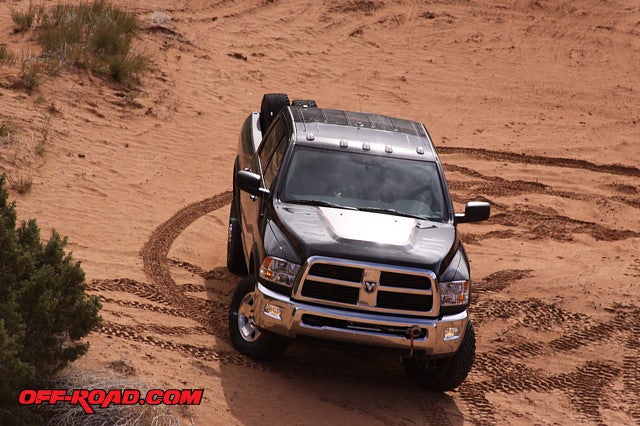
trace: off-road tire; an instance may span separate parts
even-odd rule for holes
[[[310,108],[317,108],[317,104],[315,100],[293,100],[291,105],[294,106],[298,106]]]
[[[269,93],[263,95],[260,113],[260,119],[261,129],[263,133],[267,130],[276,114],[282,109],[290,105],[290,102],[287,94],[281,93]]]
[[[234,195],[231,202],[229,218],[227,249],[227,268],[231,273],[239,275],[246,275],[247,271],[242,244],[242,234],[240,221],[237,209],[237,194],[234,188]]]
[[[255,302],[254,296],[256,279],[253,275],[248,275],[239,284],[233,296],[229,309],[229,324],[230,338],[233,345],[239,352],[253,359],[260,360],[272,360],[283,354],[289,343],[286,338],[262,330],[258,330],[253,323],[253,315],[252,308]]]
[[[430,360],[417,358],[403,358],[403,364],[405,371],[411,380],[419,386],[433,392],[440,392],[451,391],[461,385],[471,370],[475,357],[475,334],[471,322],[468,322],[463,340],[458,350],[454,355],[449,357]]]

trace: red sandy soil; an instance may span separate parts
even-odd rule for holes
[[[69,238],[69,247],[86,271],[88,288],[102,300],[104,324],[88,337],[92,349],[77,365],[100,370],[125,360],[134,379],[159,388],[205,388],[203,405],[176,411],[185,424],[506,424],[636,424],[640,422],[640,22],[640,6],[636,0],[590,1],[442,0],[438,1],[344,0],[243,0],[174,2],[117,1],[138,14],[145,27],[135,45],[150,56],[155,66],[134,92],[78,70],[64,69],[56,76],[46,75],[40,88],[32,94],[12,84],[19,76],[19,63],[0,66],[0,121],[16,125],[14,138],[0,142],[0,169],[12,176],[32,177],[34,186],[26,196],[12,192],[21,219],[36,217],[46,237],[52,227]],[[227,336],[226,307],[238,279],[224,267],[232,166],[240,125],[266,92],[287,92],[291,98],[316,99],[320,106],[380,113],[425,122],[441,156],[457,209],[468,200],[489,200],[494,207],[490,221],[459,226],[472,262],[475,295],[470,310],[478,340],[477,360],[468,379],[457,391],[435,396],[416,388],[404,376],[398,362],[386,356],[294,344],[277,363],[255,363],[233,351]],[[11,9],[26,10],[27,2],[1,1],[0,38],[16,55],[39,55],[32,32],[12,34]],[[44,138],[45,153],[39,156],[34,147]]]

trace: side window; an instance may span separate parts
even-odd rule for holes
[[[264,174],[266,183],[268,188],[270,188],[277,175],[283,160],[284,156],[289,145],[288,140],[288,135],[285,133],[280,139],[272,156],[265,170]]]
[[[269,161],[276,147],[276,144],[280,139],[283,133],[286,133],[286,124],[282,116],[278,116],[278,117],[271,127],[269,128],[270,132],[264,137],[260,147],[259,155],[262,169],[264,172]]]

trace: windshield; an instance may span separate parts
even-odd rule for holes
[[[400,215],[435,221],[446,221],[446,206],[438,171],[435,163],[343,151],[328,150],[296,145],[284,182],[281,198],[284,202],[340,207]]]

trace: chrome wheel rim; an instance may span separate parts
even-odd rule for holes
[[[255,301],[253,292],[252,292],[245,295],[242,300],[238,312],[238,328],[243,339],[248,342],[254,342],[260,337],[260,333],[254,321],[254,307]]]

